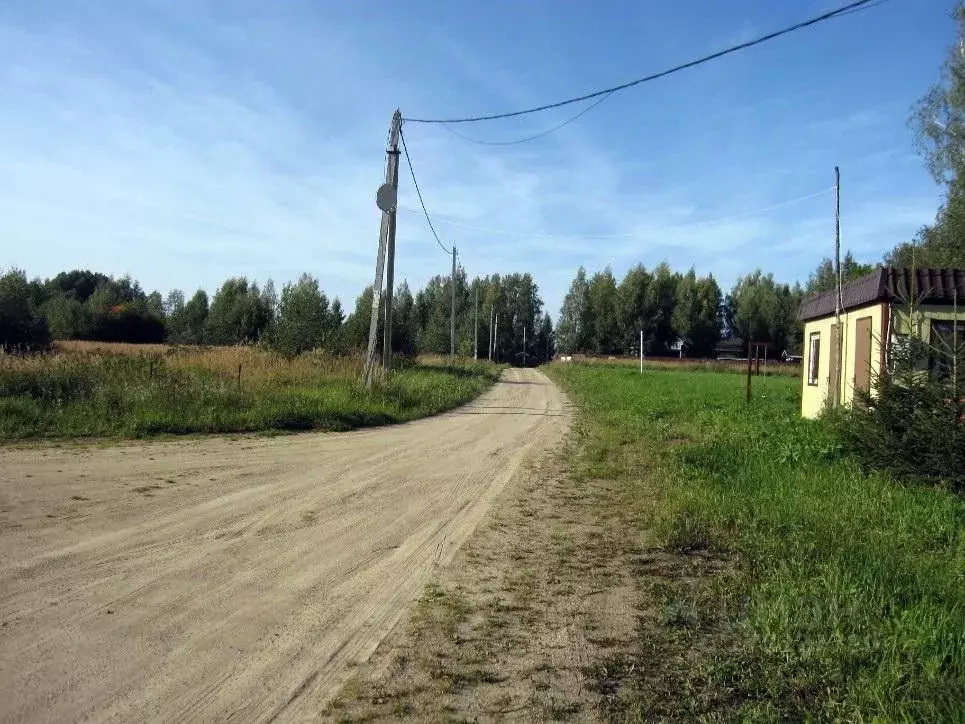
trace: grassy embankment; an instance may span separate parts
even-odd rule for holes
[[[291,361],[259,349],[242,347],[198,348],[70,343],[60,345],[57,354],[30,358],[0,357],[0,439],[141,436],[163,434],[319,429],[339,430],[411,420],[449,409],[473,398],[492,385],[501,368],[485,363],[462,362],[451,366],[438,359],[409,364],[367,392],[359,387],[359,359],[303,355]]]
[[[582,410],[578,427],[582,451],[572,464],[574,485],[603,480],[619,482],[619,512],[610,498],[584,512],[587,520],[605,511],[611,523],[623,527],[627,547],[645,557],[661,551],[675,560],[724,560],[697,576],[672,577],[658,570],[638,569],[637,584],[664,601],[662,616],[642,615],[637,649],[587,670],[607,696],[607,712],[614,717],[695,717],[709,713],[748,720],[961,721],[965,701],[965,500],[944,491],[902,485],[883,475],[866,475],[842,452],[824,423],[799,420],[797,379],[755,379],[755,398],[749,407],[743,401],[742,380],[731,375],[669,371],[644,374],[619,366],[562,364],[548,370]]]

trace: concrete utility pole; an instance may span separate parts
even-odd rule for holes
[[[495,322],[493,342],[493,361],[498,362],[498,313],[496,313],[495,318]]]
[[[841,328],[841,316],[843,304],[842,289],[842,280],[840,258],[840,175],[839,166],[834,168],[835,174],[835,265],[836,287],[836,338],[834,342],[836,348],[837,368],[835,372],[836,377],[832,382],[834,386],[832,393],[832,406],[836,408],[840,403],[841,374],[843,369],[842,346],[843,332]]]
[[[456,248],[453,244],[452,253],[451,295],[451,312],[450,328],[451,335],[450,356],[451,360],[455,358],[455,316],[456,294],[456,257],[457,253]]]
[[[389,250],[389,290],[386,311],[387,319],[391,319],[391,294],[392,276],[394,272],[394,246],[396,226],[396,205],[398,182],[399,151],[398,146],[402,120],[401,112],[397,108],[392,117],[386,153],[385,182],[377,194],[377,204],[382,212],[382,216],[375,276],[372,291],[372,310],[367,351],[363,372],[363,382],[366,387],[371,387],[377,362],[376,351],[378,322],[381,304],[383,273],[385,265],[387,249]],[[386,324],[386,349],[391,350],[391,324]]]
[[[394,279],[394,268],[397,214],[394,205],[390,213],[388,233],[386,264],[385,312],[383,338],[383,368],[387,371],[391,370],[392,356],[392,334]],[[397,110],[393,116],[392,131],[390,138],[390,152],[392,177],[390,181],[397,196],[398,184],[399,150],[398,145],[401,128],[401,113]]]
[[[473,359],[478,361],[478,283],[474,290],[474,328],[473,351]]]

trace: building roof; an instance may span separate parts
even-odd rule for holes
[[[716,352],[722,351],[727,352],[737,352],[746,351],[747,344],[742,339],[735,337],[731,337],[727,338],[723,338],[719,341],[714,350]]]
[[[927,269],[893,268],[889,267],[884,269],[884,284],[890,299],[907,299],[911,297],[919,298],[926,303],[952,303],[957,296],[958,301],[965,304],[965,269]]]
[[[842,311],[858,308],[881,301],[907,301],[912,297],[924,304],[952,304],[956,294],[965,309],[965,269],[938,269],[924,268],[920,269],[886,267],[877,269],[869,275],[842,285]],[[798,315],[798,320],[805,321],[833,315],[836,311],[836,294],[834,290],[809,297],[802,302]]]

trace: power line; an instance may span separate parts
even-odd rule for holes
[[[552,109],[608,95],[688,69],[736,52],[755,46],[776,38],[863,8],[873,3],[880,4],[882,0],[856,0],[840,8],[759,37],[754,39],[650,75],[609,88],[561,101],[527,109],[510,112],[451,119],[430,119],[406,118],[408,122],[419,123],[452,124],[476,122],[516,117]]]
[[[465,224],[442,217],[437,216],[437,221],[452,226],[468,230],[484,233],[521,238],[567,241],[599,241],[621,239],[643,238],[637,233],[631,233],[607,235],[567,235],[535,234],[488,228]],[[658,228],[655,232],[665,232],[724,223],[762,214],[776,209],[785,207],[827,194],[834,188],[829,187],[816,192],[761,208],[726,217],[692,222],[677,225]],[[409,213],[419,213],[418,209],[412,209],[405,207],[398,208]]]
[[[404,138],[404,134],[400,129],[400,137],[405,157],[422,210],[429,227],[437,243],[446,254],[453,254],[452,250],[447,248],[441,241],[435,229],[424,202],[414,171]]]
[[[442,124],[444,128],[454,135],[466,141],[482,145],[499,146],[507,146],[532,141],[557,131],[575,121],[611,97],[612,93],[607,93],[572,116],[557,125],[538,133],[528,136],[511,140],[497,141],[492,141],[473,138],[455,130],[447,123]]]

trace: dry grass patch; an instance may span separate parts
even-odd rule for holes
[[[314,352],[289,359],[258,347],[175,347],[71,342],[62,344],[56,354],[25,357],[0,356],[0,439],[96,437],[134,437],[159,434],[274,431],[315,429],[342,430],[409,420],[450,409],[475,397],[497,380],[501,367],[487,363],[460,361],[447,365],[400,362],[399,369],[366,390],[360,386],[361,359],[354,357],[340,357]]]

